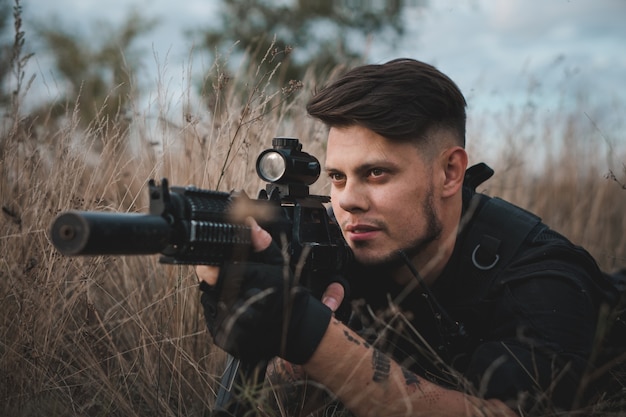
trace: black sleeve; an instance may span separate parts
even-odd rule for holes
[[[520,406],[529,414],[540,414],[550,408],[569,409],[576,400],[581,375],[587,367],[587,359],[592,349],[596,320],[594,305],[588,292],[573,280],[563,279],[561,274],[546,274],[542,276],[536,274],[526,279],[515,280],[504,286],[493,311],[491,331],[488,336],[472,355],[466,375],[484,398],[499,398],[514,408]]]

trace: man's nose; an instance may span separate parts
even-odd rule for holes
[[[343,188],[339,193],[339,195],[335,197],[337,200],[341,209],[348,212],[363,211],[367,211],[369,208],[369,201],[365,187],[357,181],[353,181],[347,180]]]

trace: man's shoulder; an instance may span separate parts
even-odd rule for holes
[[[473,192],[467,201],[463,223],[465,228],[459,236],[458,248],[455,261],[460,264],[459,271],[468,285],[479,289],[480,296],[484,296],[501,286],[516,281],[539,275],[575,281],[577,285],[588,285],[587,281],[597,279],[601,273],[593,257],[583,248],[574,244],[564,236],[548,227],[539,216],[505,200]]]

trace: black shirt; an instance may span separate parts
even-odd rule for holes
[[[436,383],[486,398],[498,398],[516,409],[521,408],[528,414],[541,414],[552,408],[567,409],[577,405],[581,376],[588,367],[588,359],[593,349],[598,305],[602,294],[596,284],[602,275],[595,262],[587,252],[541,224],[509,261],[492,276],[479,274],[477,279],[462,258],[463,243],[474,225],[474,219],[470,219],[462,233],[458,236],[454,251],[442,274],[427,291],[415,281],[406,286],[397,285],[386,274],[387,266],[356,268],[350,278],[354,310],[360,324],[356,325],[375,347],[391,356],[403,366]],[[464,196],[464,206],[467,210],[471,193]]]

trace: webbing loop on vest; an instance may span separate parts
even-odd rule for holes
[[[501,242],[501,240],[489,235],[483,235],[480,241],[473,250],[471,258],[473,265],[477,268],[484,271],[494,268],[500,259],[499,251]]]
[[[534,214],[496,197],[491,198],[483,194],[475,194],[469,207],[475,207],[477,211],[473,216],[469,231],[465,237],[461,252],[461,258],[466,266],[461,266],[461,270],[467,274],[466,283],[468,291],[476,292],[476,298],[484,297],[491,287],[494,279],[502,268],[506,267],[535,227],[541,224],[541,219]]]

